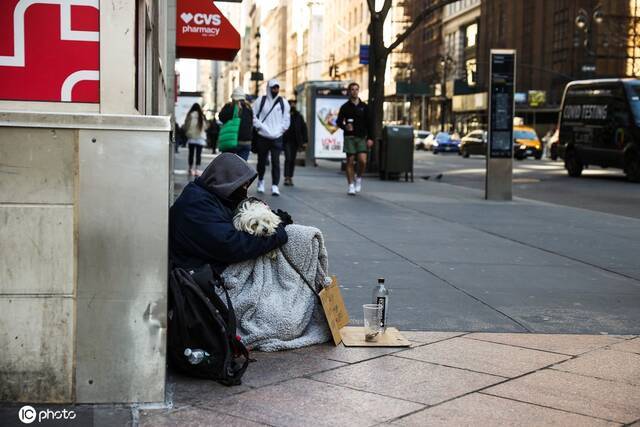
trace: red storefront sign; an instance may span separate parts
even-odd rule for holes
[[[193,0],[178,0],[176,18],[176,58],[189,58],[233,61],[240,48],[240,35],[233,26],[215,5],[213,1]]]
[[[99,0],[0,0],[0,100],[76,102],[99,103]]]

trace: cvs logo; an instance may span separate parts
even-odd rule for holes
[[[220,26],[221,22],[221,17],[217,14],[208,14],[198,13],[194,15],[193,20],[195,24],[200,25],[209,25]]]

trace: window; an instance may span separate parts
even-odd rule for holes
[[[477,62],[475,58],[473,58],[466,61],[465,64],[467,83],[470,86],[475,86],[477,82]]]
[[[478,24],[474,23],[466,27],[465,32],[465,47],[472,47],[476,45],[477,43],[478,28]]]

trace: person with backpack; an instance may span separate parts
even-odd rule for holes
[[[253,130],[253,121],[254,117],[252,107],[246,100],[246,96],[242,87],[236,87],[232,93],[232,101],[224,105],[219,114],[219,119],[223,124],[218,137],[218,147],[221,152],[231,152],[236,154],[247,161],[250,153]]]
[[[290,126],[290,108],[285,99],[279,95],[279,80],[273,79],[267,83],[267,90],[266,94],[258,98],[253,106],[254,116],[254,126],[257,131],[255,146],[255,151],[258,156],[257,172],[258,176],[257,193],[264,193],[264,177],[267,158],[270,153],[271,160],[272,196],[279,196],[280,165],[279,157],[283,147],[283,135]]]
[[[203,147],[206,145],[206,136],[205,132],[206,128],[206,120],[201,107],[198,103],[194,103],[187,114],[184,125],[185,132],[188,139],[187,141],[189,152],[188,162],[189,164],[188,176],[200,176],[201,173],[199,169],[198,169],[201,163],[201,155]],[[194,153],[195,155],[195,167],[194,164]]]

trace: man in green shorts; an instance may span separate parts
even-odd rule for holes
[[[362,190],[362,175],[366,167],[367,155],[368,149],[372,147],[373,141],[370,137],[370,118],[368,106],[358,96],[360,86],[356,83],[352,83],[348,85],[349,100],[341,106],[338,116],[337,124],[344,132],[344,151],[347,156],[346,171],[348,183],[348,195],[354,195]],[[354,181],[354,159],[357,155],[357,174]]]

